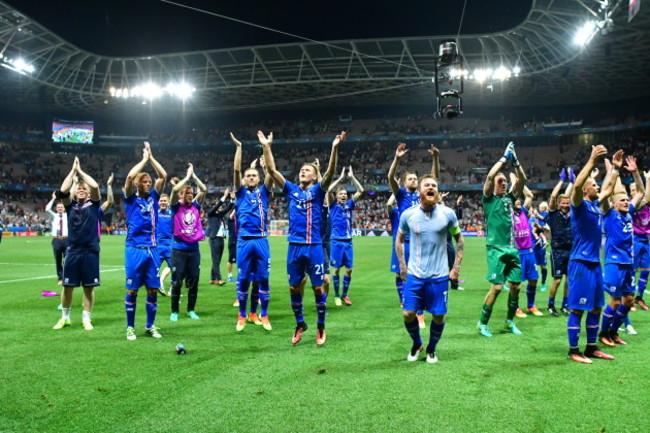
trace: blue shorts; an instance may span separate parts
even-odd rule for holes
[[[552,277],[555,279],[561,279],[563,275],[567,275],[568,271],[568,267],[570,256],[570,250],[563,250],[555,249],[551,251],[551,259]]]
[[[70,287],[79,287],[80,285],[86,287],[100,286],[99,269],[99,252],[77,251],[72,251],[68,249],[65,256],[65,260],[63,266],[63,286]]]
[[[447,314],[448,295],[448,277],[421,279],[407,273],[406,281],[403,287],[403,310],[408,311],[414,311],[425,310],[434,315],[443,315]]]
[[[331,247],[330,260],[332,268],[340,268],[344,266],[349,269],[353,269],[353,247],[352,240],[341,240],[331,239]]]
[[[604,284],[600,262],[590,262],[579,260],[570,260],[568,267],[568,308],[572,309],[589,311],[599,307],[603,307],[605,302],[604,295]]]
[[[538,272],[536,268],[536,261],[533,252],[528,252],[523,254],[519,254],[521,265],[522,281],[529,281],[538,280],[539,276]],[[530,251],[529,249],[525,251]]]
[[[236,255],[239,259],[238,264],[238,280],[249,281],[253,281],[268,280],[270,267],[270,251],[268,237],[252,237],[250,238],[239,238],[237,244],[237,251]]]
[[[641,270],[646,270],[650,269],[650,247],[649,242],[646,236],[638,236],[634,235],[634,269]]]
[[[158,252],[160,264],[161,266],[164,260],[166,262],[168,267],[172,269],[172,250],[171,245],[159,245],[156,247]]]
[[[617,264],[611,263],[609,264],[605,264],[604,285],[605,290],[613,297],[622,297],[623,295],[636,293],[633,284],[634,270],[632,265]]]
[[[395,246],[395,241],[393,238],[393,244],[391,262],[391,266],[390,271],[396,273],[400,273],[399,261],[397,257]],[[409,242],[404,241],[404,251],[406,264],[408,264],[410,256],[410,246]]]
[[[287,260],[287,272],[290,286],[298,286],[303,279],[305,274],[309,275],[312,286],[317,287],[324,285],[324,269],[323,248],[321,244],[300,244],[290,243],[288,247]]]
[[[143,285],[149,288],[159,288],[160,284],[158,273],[160,265],[159,255],[156,247],[142,248],[126,246],[125,255],[126,288],[130,290],[137,290]]]
[[[547,266],[546,251],[546,249],[542,247],[540,243],[536,243],[533,248],[534,255],[537,266]]]

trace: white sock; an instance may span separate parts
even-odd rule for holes
[[[62,318],[66,320],[70,320],[70,312],[71,308],[62,308]]]
[[[85,310],[83,310],[82,315],[82,321],[90,321],[91,319],[91,312],[89,312]]]

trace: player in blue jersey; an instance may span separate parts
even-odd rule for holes
[[[400,216],[406,209],[419,205],[418,178],[416,172],[408,171],[403,174],[403,187],[399,186],[396,175],[400,160],[409,152],[405,143],[399,143],[395,153],[395,156],[388,171],[388,181],[392,192],[395,198]],[[439,150],[432,144],[428,151],[433,160],[431,173],[435,179],[439,179],[440,175],[439,164]],[[417,311],[417,316],[420,328],[426,328],[424,316],[422,311]],[[409,260],[409,248],[405,248],[405,257],[407,264]],[[408,235],[403,242],[407,243],[411,240]]]
[[[330,261],[334,274],[332,278],[335,296],[335,305],[340,306],[343,302],[348,306],[353,305],[348,295],[353,267],[353,247],[352,243],[353,215],[356,203],[364,192],[363,187],[360,182],[356,179],[350,166],[347,172],[348,178],[357,189],[352,198],[348,200],[348,194],[346,189],[338,186],[343,180],[346,175],[346,168],[343,168],[341,175],[330,187],[330,198],[329,215],[331,226],[331,244]],[[342,296],[340,290],[340,267],[347,267],[343,280]]]
[[[647,191],[644,197],[645,189],[637,169],[636,158],[627,156],[625,168],[634,175],[636,183],[635,193],[631,201],[622,185],[612,195],[611,208],[603,215],[603,222],[606,238],[604,259],[605,257],[604,287],[610,296],[610,300],[603,313],[599,341],[610,347],[627,344],[618,335],[618,328],[624,323],[631,308],[634,304],[635,292],[633,281],[634,275],[633,217],[636,210],[647,205],[650,195]]]
[[[101,217],[100,194],[99,187],[96,181],[81,169],[79,160],[76,156],[71,171],[64,180],[57,195],[61,199],[66,211],[68,220],[68,245],[63,270],[62,318],[54,325],[53,329],[59,329],[71,325],[70,314],[74,288],[82,285],[84,290],[82,324],[85,330],[93,330],[91,315],[94,303],[94,287],[100,286],[99,265],[99,238]],[[72,194],[71,190],[75,175],[79,176],[80,180],[76,185]]]
[[[549,292],[548,305],[548,313],[557,318],[560,314],[555,305],[555,299],[557,291],[564,276],[563,295],[561,307],[561,312],[568,316],[570,312],[567,305],[568,301],[568,281],[567,277],[569,259],[573,243],[571,224],[570,199],[575,177],[572,168],[561,170],[559,180],[552,192],[549,202],[549,213],[547,221],[551,234],[551,268],[553,281]],[[568,180],[568,185],[563,194],[560,194],[561,188]]]
[[[431,324],[429,342],[426,348],[426,362],[437,363],[436,348],[445,327],[445,316],[447,312],[448,286],[448,279],[458,279],[460,268],[464,253],[464,242],[455,213],[449,208],[440,204],[437,181],[433,175],[425,175],[419,181],[418,192],[420,196],[420,204],[405,210],[400,217],[399,231],[396,241],[396,247],[402,277],[405,281],[403,313],[404,325],[413,342],[412,347],[407,357],[407,361],[417,361],[419,353],[424,349],[416,316],[416,310],[426,310],[434,316]],[[451,232],[456,241],[456,256],[453,268],[449,270],[447,256],[447,232]],[[405,256],[405,236],[410,233],[412,237],[409,246],[411,253],[408,265]]]
[[[568,295],[568,307],[571,311],[567,323],[567,330],[569,345],[568,357],[573,361],[588,364],[592,363],[591,358],[614,359],[612,356],[600,350],[597,345],[600,314],[604,305],[603,278],[600,261],[600,252],[602,228],[602,216],[601,211],[606,213],[609,209],[608,197],[612,194],[618,173],[623,161],[622,151],[615,152],[613,159],[614,169],[607,174],[601,191],[595,180],[590,174],[596,163],[606,155],[607,149],[602,145],[593,146],[589,160],[577,176],[571,196],[571,222],[574,241],[568,267],[569,290]],[[578,347],[582,317],[586,311],[586,322],[587,346],[583,354]]]
[[[249,167],[242,174],[242,143],[231,134],[231,138],[236,146],[233,168],[233,181],[235,192],[235,201],[238,232],[237,237],[237,259],[238,263],[237,284],[237,297],[239,305],[239,313],[235,331],[242,332],[248,320],[255,324],[259,323],[268,331],[272,330],[268,315],[270,296],[269,274],[270,266],[270,251],[268,237],[268,208],[273,180],[270,175],[266,175],[262,184],[259,171],[253,166]],[[247,317],[247,305],[250,284],[256,282],[261,309],[259,318],[253,311]],[[232,232],[230,236],[236,235]]]
[[[316,345],[323,345],[326,340],[325,324],[327,295],[324,289],[324,264],[321,233],[322,210],[327,190],[332,182],[338,158],[338,147],[345,137],[345,131],[337,135],[333,141],[328,167],[321,182],[317,182],[317,167],[310,163],[302,164],[299,175],[299,185],[286,180],[276,168],[271,149],[272,133],[267,137],[260,131],[257,136],[263,147],[267,171],[278,187],[282,188],[288,202],[289,214],[289,244],[287,260],[287,269],[292,308],[297,322],[292,342],[297,345],[307,327],[303,315],[302,294],[299,287],[305,273],[309,274],[315,297],[316,308],[318,313]]]
[[[125,255],[126,285],[125,306],[127,321],[126,336],[129,341],[136,340],[135,327],[135,316],[138,290],[141,286],[145,286],[147,292],[146,301],[146,334],[154,338],[162,338],[159,329],[155,325],[155,320],[157,309],[157,296],[160,285],[158,274],[160,263],[156,245],[156,231],[158,207],[158,202],[166,181],[167,174],[161,165],[154,157],[149,143],[145,141],[142,160],[131,169],[127,175],[124,188],[124,203],[126,216],[127,232]],[[148,173],[142,171],[149,162],[157,173],[157,178],[154,184]]]
[[[160,264],[160,286],[157,292],[164,296],[167,296],[164,286],[165,281],[172,271],[172,252],[173,230],[173,220],[172,213],[170,206],[169,196],[166,194],[161,194],[158,202],[159,206],[157,217],[156,236],[157,248]],[[163,261],[167,264],[166,268],[162,269]]]
[[[171,312],[170,321],[178,321],[179,305],[182,286],[184,282],[188,289],[187,312],[188,317],[195,320],[200,319],[195,310],[198,293],[198,285],[200,273],[200,263],[201,259],[199,247],[199,242],[204,240],[204,236],[200,212],[202,204],[207,188],[194,172],[193,165],[188,163],[187,175],[173,187],[170,198],[173,221],[172,266],[172,281],[170,293],[171,299]],[[188,183],[191,179],[197,186],[198,191],[195,197],[194,191]]]

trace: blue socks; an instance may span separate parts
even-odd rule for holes
[[[125,298],[125,307],[127,319],[127,327],[135,327],[135,317],[136,307],[137,295],[132,295],[127,291]]]
[[[587,311],[586,323],[587,345],[595,345],[597,342],[599,328],[599,324],[600,314],[595,314]]]
[[[339,297],[340,291],[340,277],[337,275],[332,275],[332,280],[334,288],[335,297]]]
[[[625,321],[631,308],[626,306],[622,302],[615,312],[613,319],[611,323],[611,330],[617,332],[622,323]]]
[[[351,276],[349,276],[345,275],[343,278],[343,291],[342,295],[343,297],[347,296],[348,293],[351,280]]]
[[[427,353],[431,353],[435,352],[436,347],[442,335],[445,325],[444,321],[441,325],[437,325],[433,320],[430,327],[430,333],[429,342],[426,349]]]
[[[146,327],[150,328],[155,325],[155,320],[157,309],[157,294],[147,294],[146,299],[146,321],[147,319]],[[134,312],[135,314],[135,307]]]
[[[619,327],[613,328],[612,323],[614,318],[615,310],[608,304],[603,312],[603,315],[601,325],[601,333],[605,333],[609,332],[611,328],[616,330]]]
[[[259,283],[256,284],[254,283],[251,290],[250,295],[250,312],[252,313],[256,313],[259,302],[260,297],[259,292]]]
[[[320,330],[320,325],[324,325],[325,321],[326,313],[326,299],[327,295],[321,286],[320,292],[315,292],[315,302],[318,315],[317,322]]]
[[[414,347],[418,347],[422,345],[422,340],[420,336],[419,325],[418,320],[412,320],[414,321],[404,323],[406,329],[410,336],[413,341]]]
[[[265,318],[268,314],[268,309],[270,298],[270,289],[268,280],[262,280],[259,284],[259,296],[261,307],[261,316]]]
[[[297,323],[304,322],[303,309],[302,298],[302,294],[298,292],[295,293],[290,291],[291,305]]]
[[[527,308],[532,308],[535,304],[536,287],[532,285],[529,283],[526,288],[527,304]]]
[[[398,273],[395,279],[395,284],[400,304],[404,303],[403,302],[403,280],[399,277]]]
[[[573,312],[571,312],[568,317],[567,326],[567,331],[569,343],[570,348],[575,349],[579,348],[579,340],[581,324],[581,316]]]
[[[239,302],[239,317],[246,317],[247,306],[248,296],[248,290],[250,282],[242,279],[237,279],[237,286],[236,290],[237,298]]]
[[[541,266],[541,284],[543,285],[547,284],[546,283],[548,272],[548,268],[545,266]]]
[[[648,282],[648,278],[650,274],[650,271],[646,270],[644,270],[640,272],[638,283],[637,297],[642,298]]]

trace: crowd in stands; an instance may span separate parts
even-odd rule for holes
[[[47,229],[50,223],[43,209],[53,189],[57,188],[69,170],[73,155],[79,155],[85,167],[103,187],[109,175],[115,173],[116,208],[112,220],[113,227],[123,227],[124,218],[119,189],[126,173],[142,154],[140,145],[113,147],[92,146],[74,150],[47,142],[22,142],[8,137],[18,137],[35,130],[33,126],[9,126],[0,124],[0,178],[0,184],[24,187],[18,192],[3,191],[1,196],[0,217],[5,227],[22,226],[38,229]],[[356,208],[357,228],[384,229],[389,226],[385,203],[387,199],[387,174],[398,138],[385,141],[345,141],[341,147],[339,167],[351,165],[357,177],[367,189],[375,189],[375,195],[365,195]],[[338,121],[312,121],[268,121],[237,125],[236,135],[243,140],[254,140],[257,129],[274,130],[275,136],[294,137],[322,134],[326,138],[315,143],[296,143],[274,144],[277,167],[291,180],[296,176],[302,163],[318,158],[322,166],[326,168],[329,151],[328,138],[342,127]],[[194,147],[160,146],[156,147],[157,157],[171,176],[183,176],[187,162],[193,162],[197,173],[207,185],[211,194],[218,195],[232,183],[233,146],[208,146]],[[476,140],[465,144],[452,146],[436,143],[441,149],[441,184],[451,185],[454,190],[463,189],[463,185],[482,184],[487,170],[499,156],[495,148]],[[590,145],[575,143],[550,146],[531,146],[518,148],[519,158],[526,170],[530,183],[553,183],[559,170],[567,166],[580,167],[589,155]],[[647,128],[620,137],[615,146],[638,158],[639,167],[650,167],[650,139]],[[400,170],[416,170],[420,175],[431,170],[431,158],[427,151],[432,143],[426,140],[409,140],[409,151],[400,164]],[[379,125],[390,134],[426,134],[430,119],[422,116],[395,120],[374,120],[373,133]],[[464,226],[479,227],[483,225],[479,193],[465,195],[464,205],[466,212],[462,222]],[[510,127],[507,123],[463,119],[453,125],[473,131],[494,130]],[[229,140],[229,129],[197,129],[193,131],[197,140]],[[277,194],[270,208],[271,219],[286,219],[286,208],[282,197]],[[243,160],[245,165],[261,155],[261,148],[245,143]],[[171,144],[188,137],[167,135],[165,139]],[[449,121],[436,120],[438,127],[444,127]],[[359,120],[351,129],[365,124]],[[152,141],[162,137],[150,135]]]

